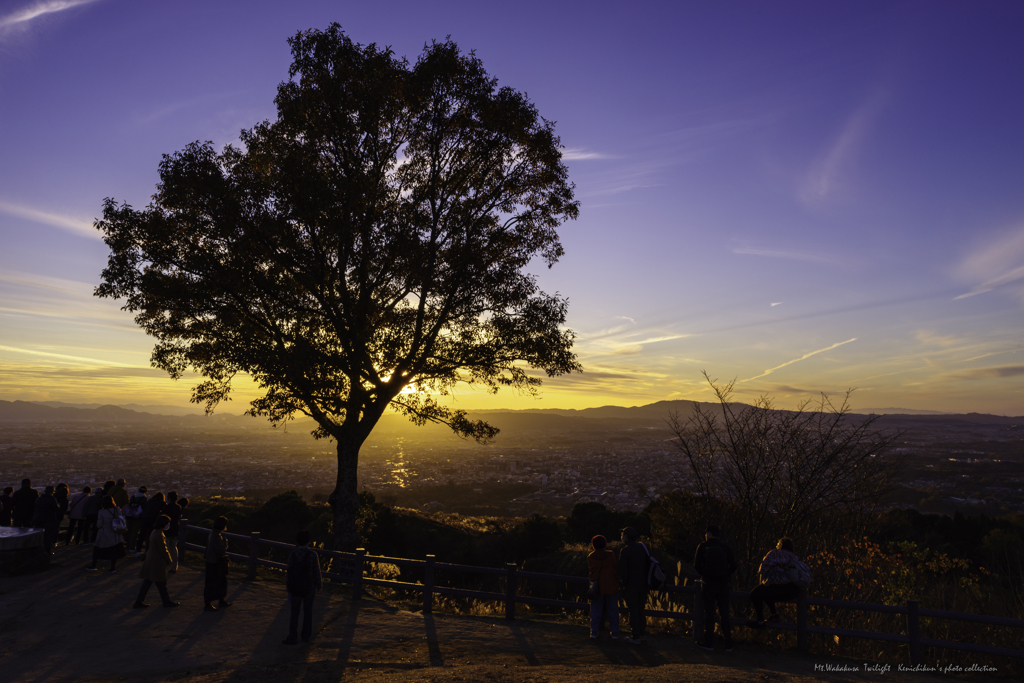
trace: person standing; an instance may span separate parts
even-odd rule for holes
[[[29,527],[34,513],[36,499],[39,497],[39,493],[32,488],[31,480],[27,478],[22,480],[21,488],[12,494],[13,510],[13,526],[22,527]]]
[[[3,489],[3,493],[0,496],[0,526],[11,526],[12,522],[14,505],[12,497],[13,487],[8,486]]]
[[[49,484],[45,489],[43,495],[38,496],[35,501],[31,523],[32,528],[44,529],[44,541],[48,550],[55,544],[58,536],[60,507],[54,496],[55,487]]]
[[[223,534],[227,528],[227,519],[221,515],[214,520],[213,528],[210,534],[205,554],[205,580],[204,593],[205,611],[215,611],[219,608],[229,607],[232,603],[226,601],[228,588],[227,577],[229,569],[229,558],[227,552],[227,541]],[[219,603],[215,606],[212,604],[215,600]]]
[[[125,556],[123,537],[115,526],[115,521],[120,515],[119,509],[115,504],[111,495],[101,497],[101,509],[97,516],[97,531],[93,547],[92,563],[85,569],[89,571],[96,571],[97,561],[102,559],[109,560],[110,566],[108,573],[116,573],[116,566],[117,560]]]
[[[86,525],[86,515],[89,504],[90,494],[92,490],[90,486],[84,486],[81,492],[74,495],[70,501],[69,510],[69,521],[68,534],[66,540],[66,545],[70,545],[73,539],[76,544],[81,542],[84,529]]]
[[[125,510],[125,514],[127,525],[127,531],[125,539],[126,548],[130,549],[134,548],[140,532],[141,522],[141,517],[145,509],[148,500],[146,495],[147,491],[147,486],[140,486],[137,492],[131,496]]]
[[[590,597],[590,639],[597,639],[603,617],[607,616],[612,640],[617,640],[619,632],[619,612],[618,608],[619,590],[619,581],[616,569],[616,559],[613,552],[606,549],[607,541],[603,535],[595,535],[592,540],[593,551],[588,556],[588,573],[591,584],[591,592],[597,592],[596,597]]]
[[[732,651],[733,647],[731,632],[729,603],[731,595],[730,578],[737,568],[737,564],[731,548],[720,540],[720,528],[710,523],[706,529],[706,540],[698,546],[693,565],[702,578],[701,592],[704,605],[704,625],[705,631],[703,641],[698,641],[698,646],[706,650],[713,650],[715,641],[714,632],[716,605],[721,619],[721,629],[726,651]]]
[[[780,618],[776,609],[776,602],[794,600],[799,596],[800,587],[792,578],[792,572],[798,568],[799,558],[795,553],[793,541],[787,536],[778,541],[776,549],[769,551],[764,557],[759,568],[761,583],[751,591],[750,598],[756,612],[756,621],[753,625],[759,628],[765,627],[765,622],[763,609],[766,602],[770,611],[769,622],[779,622]]]
[[[152,531],[154,527],[155,520],[162,514],[165,506],[165,498],[163,492],[158,492],[148,500],[140,519],[140,531],[136,547],[136,557],[143,555],[143,547],[147,544]]]
[[[304,642],[310,642],[312,635],[312,606],[314,597],[322,591],[322,577],[317,554],[308,547],[310,540],[310,532],[303,530],[297,533],[295,542],[296,547],[290,554],[288,560],[286,585],[291,605],[289,628],[289,633],[283,644],[296,644],[300,608],[303,612],[303,624],[301,637]]]
[[[89,498],[86,507],[85,513],[86,517],[84,538],[83,543],[88,545],[94,542],[98,531],[97,527],[98,517],[101,507],[102,500],[105,494],[105,488],[97,487]]]
[[[170,521],[166,515],[159,515],[152,524],[152,528],[148,542],[148,549],[140,571],[139,576],[143,581],[133,608],[140,609],[150,606],[144,602],[150,587],[155,583],[162,600],[163,607],[177,607],[181,603],[171,600],[167,588],[167,568],[171,561],[170,553],[168,549],[164,532]]]
[[[126,480],[123,478],[119,478],[113,488],[109,492],[118,508],[123,510],[127,505],[129,500],[129,495],[126,489]]]
[[[167,494],[166,503],[163,512],[170,520],[166,533],[167,543],[171,556],[172,560],[168,570],[171,573],[176,573],[178,565],[178,543],[180,531],[179,525],[183,510],[176,491],[172,491]],[[182,499],[182,503],[186,499]]]
[[[55,489],[54,496],[58,503],[59,509],[57,524],[58,530],[58,536],[55,542],[59,542],[59,533],[60,525],[67,515],[69,508],[69,499],[70,491],[68,485],[64,483],[59,483]]]
[[[646,624],[645,609],[648,598],[647,571],[649,554],[644,545],[638,542],[638,532],[632,527],[624,527],[621,533],[621,539],[625,546],[620,552],[618,563],[618,574],[630,620],[631,636],[624,639],[631,644],[643,644],[646,640]]]

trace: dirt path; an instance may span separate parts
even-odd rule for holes
[[[137,560],[123,561],[118,574],[83,571],[92,551],[87,547],[58,548],[52,567],[35,575],[0,579],[0,680],[13,682],[74,681],[194,681],[198,683],[309,683],[323,681],[613,681],[760,681],[783,682],[899,679],[921,682],[980,679],[890,671],[888,675],[862,671],[846,674],[815,672],[816,663],[860,667],[863,663],[791,653],[742,641],[733,653],[701,651],[689,640],[673,636],[654,636],[642,648],[606,639],[590,642],[585,628],[572,625],[407,612],[370,597],[354,603],[346,590],[326,590],[315,602],[316,633],[313,645],[287,646],[280,643],[287,631],[287,605],[283,582],[271,580],[240,581],[241,568],[231,577],[229,593],[232,608],[210,613],[202,611],[203,576],[195,563],[183,566],[168,584],[173,598],[183,603],[176,609],[162,608],[154,589],[148,610],[131,609],[139,585]]]

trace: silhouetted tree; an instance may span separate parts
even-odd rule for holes
[[[773,546],[778,536],[802,537],[831,530],[826,527],[854,514],[869,510],[898,483],[896,479],[903,457],[885,451],[902,432],[883,432],[872,429],[877,416],[850,415],[849,391],[838,407],[823,394],[816,405],[805,401],[795,410],[777,410],[769,396],[762,396],[752,406],[730,402],[734,384],[719,385],[704,373],[720,404],[708,410],[696,402],[688,420],[672,414],[668,421],[688,467],[692,490],[701,497],[718,500],[733,508],[743,528],[729,531],[740,543],[741,554],[754,558]]]
[[[337,440],[338,474],[331,502],[337,546],[350,549],[356,542],[358,451],[385,410],[394,407],[416,423],[443,422],[461,435],[487,441],[498,430],[435,401],[461,381],[495,391],[502,386],[533,392],[541,382],[530,366],[552,376],[581,369],[571,349],[575,334],[564,328],[567,300],[541,292],[525,267],[536,257],[551,266],[563,252],[555,228],[579,213],[555,131],[523,94],[497,85],[472,53],[464,54],[450,41],[429,44],[414,65],[377,46],[355,44],[334,24],[325,31],[302,31],[289,40],[294,61],[275,98],[279,116],[241,133],[242,149],[196,142],[162,159],[157,193],[144,211],[107,199],[98,226],[111,253],[96,295],[123,299],[139,325],[157,339],[151,362],[177,379],[191,369],[205,376],[191,398],[211,410],[230,395],[232,379],[241,372],[250,375],[264,391],[247,412],[281,423],[302,412],[319,423],[313,435]]]

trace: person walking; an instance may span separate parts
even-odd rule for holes
[[[163,606],[168,608],[180,606],[179,602],[171,600],[167,588],[167,568],[171,561],[170,553],[168,549],[164,532],[170,521],[166,515],[159,515],[152,524],[152,528],[148,542],[148,549],[140,571],[139,576],[143,581],[133,608],[142,609],[150,606],[144,602],[149,589],[155,583],[162,600]]]
[[[210,534],[205,554],[205,563],[206,567],[204,593],[205,611],[215,611],[219,608],[229,607],[232,603],[226,601],[228,588],[227,577],[229,570],[229,558],[227,552],[227,543],[224,533],[227,528],[227,519],[221,515],[214,520],[213,528]],[[217,606],[213,605],[213,601],[217,601]]]
[[[0,526],[11,526],[12,522],[14,506],[12,495],[14,488],[9,486],[3,489],[3,493],[0,496]]]
[[[618,568],[619,579],[629,616],[631,632],[631,636],[624,639],[631,644],[643,644],[646,640],[646,618],[644,613],[648,598],[647,571],[649,553],[644,545],[638,541],[638,532],[632,527],[624,527],[621,533],[621,540],[625,545],[619,553]]]
[[[590,639],[597,639],[603,617],[607,616],[611,639],[616,640],[619,634],[619,583],[614,552],[606,549],[607,539],[602,535],[595,535],[592,540],[593,551],[588,556],[588,573],[591,584],[588,594],[590,601]]]
[[[84,486],[81,492],[74,495],[71,500],[69,506],[69,524],[66,545],[70,545],[73,539],[76,544],[81,542],[84,529],[86,525],[86,514],[89,503],[90,495],[92,490],[90,486]]]
[[[730,620],[730,578],[737,568],[737,564],[731,548],[720,540],[720,530],[717,525],[709,524],[706,529],[706,541],[698,545],[693,565],[702,578],[701,593],[704,605],[704,625],[705,631],[703,641],[698,641],[698,646],[706,650],[713,650],[715,641],[714,632],[716,605],[721,619],[721,629],[726,651],[730,652],[733,648]]]
[[[756,620],[753,625],[762,629],[766,622],[764,615],[764,603],[768,606],[770,611],[769,622],[779,622],[780,618],[776,609],[776,602],[794,600],[799,596],[800,587],[792,577],[801,559],[795,554],[793,541],[788,536],[777,541],[777,546],[765,555],[758,570],[762,582],[750,592],[750,599],[756,612]]]
[[[92,562],[86,569],[90,571],[97,571],[97,560],[109,560],[110,566],[108,573],[116,573],[117,560],[124,557],[125,553],[122,532],[118,530],[119,522],[123,520],[112,496],[106,495],[101,498],[101,509],[97,516],[97,531],[93,547]]]
[[[12,526],[21,527],[29,527],[34,513],[35,501],[39,497],[39,493],[31,487],[31,480],[27,478],[22,480],[21,488],[12,494],[13,510]]]
[[[300,609],[303,611],[303,624],[301,636],[304,642],[310,642],[312,635],[312,608],[314,596],[322,591],[322,576],[317,554],[308,547],[310,540],[310,532],[303,530],[297,533],[295,543],[296,547],[288,556],[286,586],[291,604],[289,627],[289,633],[283,644],[296,644]]]
[[[44,493],[36,498],[31,521],[32,528],[44,529],[44,541],[49,551],[56,542],[59,529],[59,519],[60,509],[59,504],[54,496],[55,486],[49,485],[45,487]]]

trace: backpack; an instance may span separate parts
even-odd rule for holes
[[[127,525],[125,517],[120,514],[115,514],[112,519],[111,524],[113,530],[119,534],[125,534],[127,531]]]
[[[664,584],[666,580],[666,576],[658,560],[654,558],[644,544],[640,544],[648,554],[647,571],[647,586],[649,590],[659,590]]]
[[[787,570],[787,577],[791,582],[803,589],[807,589],[813,581],[813,575],[808,565],[801,560],[797,560],[791,564]]]
[[[133,496],[126,507],[125,513],[128,518],[138,519],[142,516],[146,499]]]
[[[703,552],[703,567],[700,573],[703,579],[711,581],[727,581],[730,574],[730,569],[726,549],[720,542],[715,544],[705,545]]]

